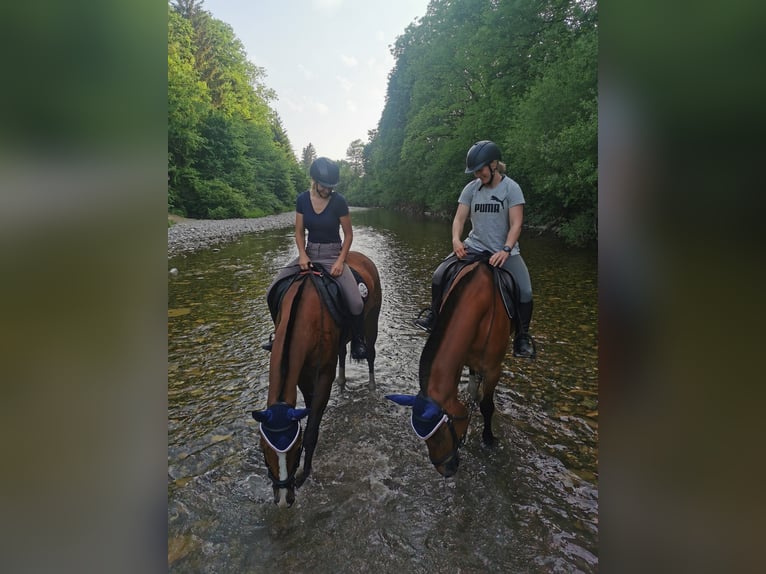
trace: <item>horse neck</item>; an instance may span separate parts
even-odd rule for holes
[[[463,368],[468,362],[471,349],[476,343],[477,338],[483,339],[488,336],[486,329],[481,329],[493,312],[497,312],[497,295],[491,271],[486,265],[480,264],[472,273],[470,269],[460,281],[468,281],[464,285],[455,284],[451,290],[452,301],[448,301],[443,311],[450,315],[446,318],[449,326],[442,331],[438,341],[428,341],[427,345],[432,344],[436,345],[425,380],[421,380],[421,387],[428,395],[447,408],[447,404],[457,400],[458,385]],[[498,308],[502,311],[502,302]],[[487,344],[482,339],[481,344]]]
[[[303,372],[311,372],[326,367],[329,361],[334,372],[335,364],[328,358],[337,356],[339,331],[321,299],[311,277],[307,276],[293,284],[284,296],[276,329],[277,333],[271,355],[269,385],[269,403],[281,400],[290,404],[295,404],[299,380]],[[325,337],[328,327],[331,335]]]

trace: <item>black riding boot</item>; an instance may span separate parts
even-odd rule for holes
[[[432,308],[424,309],[414,321],[415,325],[430,333],[432,329],[435,322],[435,315]]]
[[[516,357],[529,358],[535,358],[536,354],[535,346],[529,332],[533,308],[533,301],[525,303],[520,303],[516,325],[513,349],[513,354]]]
[[[437,292],[439,289],[439,284],[435,283],[432,283],[432,303],[430,308],[423,310],[413,322],[418,327],[430,333],[435,323],[436,315],[435,308],[436,310],[436,304]]]
[[[351,317],[352,322],[351,339],[351,357],[355,360],[362,360],[367,358],[367,351],[364,330],[364,312]]]
[[[270,352],[272,351],[273,343],[273,334],[269,336],[269,340],[265,343],[264,342],[261,346],[262,349],[267,351]]]

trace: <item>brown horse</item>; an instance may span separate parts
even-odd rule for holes
[[[473,400],[479,402],[484,424],[482,439],[485,444],[492,445],[495,440],[491,426],[494,409],[494,392],[499,379],[512,328],[512,322],[505,310],[500,291],[496,284],[495,273],[503,273],[482,260],[470,264],[459,271],[452,285],[442,300],[441,308],[431,333],[421,354],[419,369],[420,393],[416,395],[386,395],[390,400],[402,405],[412,406],[411,423],[418,436],[426,442],[430,459],[438,472],[446,477],[454,475],[459,467],[458,449],[465,438],[469,421],[469,411],[458,397],[458,385],[464,365],[469,367],[469,392]]]
[[[374,390],[375,386],[374,367],[374,362],[376,354],[374,346],[377,339],[378,329],[378,321],[382,303],[382,289],[378,270],[371,260],[359,252],[351,251],[347,254],[346,263],[359,274],[368,291],[367,298],[364,307],[365,340],[367,345],[368,383],[369,390]],[[340,346],[338,372],[336,382],[343,392],[346,384],[345,365],[347,350],[347,345],[350,340],[350,331],[344,335],[344,343]]]
[[[274,502],[281,506],[291,506],[295,498],[295,488],[301,486],[310,473],[321,420],[329,399],[339,353],[345,359],[346,345],[350,338],[349,329],[336,323],[320,293],[320,271],[313,270],[300,273],[283,295],[275,321],[275,335],[270,359],[269,386],[266,410],[253,411],[252,415],[260,424],[261,437],[260,442],[274,491]],[[347,257],[347,264],[360,275],[369,292],[364,306],[365,322],[365,340],[367,348],[370,385],[374,385],[374,365],[377,324],[382,298],[380,282],[377,270],[372,261],[361,253],[351,251]],[[300,389],[306,408],[296,409],[298,389]],[[302,472],[296,477],[303,449],[305,449]],[[299,421],[307,415],[305,437]],[[345,385],[345,374],[341,386]]]

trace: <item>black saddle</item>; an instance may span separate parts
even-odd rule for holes
[[[275,322],[282,299],[293,282],[303,275],[312,274],[310,278],[314,283],[319,293],[335,322],[339,325],[343,326],[351,315],[340,285],[332,275],[320,264],[312,262],[312,269],[308,271],[300,271],[284,278],[274,285],[268,295],[267,302],[273,321]],[[363,280],[357,271],[350,268],[358,284],[362,284]],[[368,297],[364,296],[362,300],[366,303]]]
[[[487,264],[493,272],[494,282],[499,289],[506,312],[513,321],[516,316],[519,303],[519,290],[511,273],[501,267],[496,267],[489,265],[490,252],[483,252],[478,254],[470,253],[462,260],[453,254],[445,261],[445,266],[440,284],[439,301],[442,301],[448,292],[459,272],[467,266],[476,262]]]

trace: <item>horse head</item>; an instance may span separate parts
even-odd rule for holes
[[[458,450],[464,440],[468,426],[468,415],[452,415],[445,410],[433,399],[421,393],[417,395],[385,395],[388,399],[400,405],[412,407],[411,418],[411,425],[417,436],[426,442],[431,462],[439,473],[446,477],[451,477],[457,472],[459,464],[459,457]]]
[[[269,476],[272,482],[275,503],[282,507],[291,506],[295,499],[295,477],[300,461],[303,448],[302,429],[299,421],[309,413],[309,409],[297,409],[283,402],[279,402],[270,406],[265,410],[252,412],[252,417],[260,423],[259,427],[261,436],[260,442]]]

